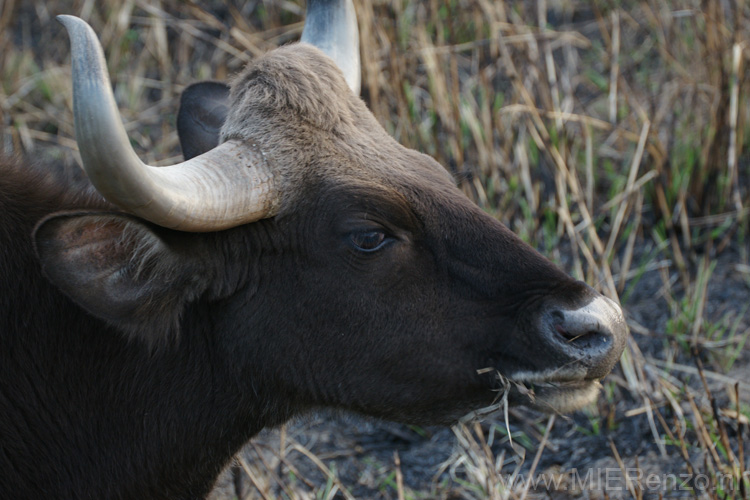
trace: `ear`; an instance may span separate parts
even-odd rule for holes
[[[185,160],[192,158],[212,149],[218,145],[221,128],[225,122],[228,112],[229,86],[223,83],[210,81],[197,83],[189,86],[182,92],[177,120],[178,135]]]
[[[179,318],[186,304],[204,292],[212,281],[205,258],[207,254],[201,235],[166,230],[123,214],[95,213],[65,213],[52,215],[39,223],[34,233],[35,247],[45,276],[68,296],[91,314],[106,321],[132,337],[138,337],[150,344],[164,343],[177,334]]]

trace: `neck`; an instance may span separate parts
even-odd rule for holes
[[[153,352],[141,343],[125,339],[119,332],[91,317],[70,303],[64,320],[39,310],[32,318],[7,310],[0,311],[3,319],[0,341],[0,414],[14,432],[0,436],[0,451],[12,450],[12,457],[0,452],[0,469],[16,471],[0,479],[0,498],[11,491],[42,495],[41,487],[61,497],[194,498],[207,494],[221,468],[241,446],[265,425],[284,420],[288,415],[260,401],[270,401],[265,395],[249,392],[243,381],[252,386],[247,371],[217,362],[221,354],[205,328],[210,318],[184,317],[184,328],[175,344]],[[50,287],[26,288],[37,304],[65,302]]]
[[[0,168],[0,214],[0,282],[13,287],[0,296],[0,413],[4,432],[0,432],[0,479],[0,498],[42,498],[50,495],[62,498],[197,498],[206,496],[221,468],[242,445],[263,427],[282,422],[291,412],[262,392],[254,359],[242,359],[233,364],[222,360],[238,358],[226,355],[231,346],[220,344],[215,335],[224,310],[211,315],[198,303],[183,316],[179,337],[155,351],[86,313],[43,278],[32,243],[33,227],[44,215],[60,209],[80,207],[86,210],[99,206],[85,195],[68,197],[65,192],[85,193],[87,184],[70,181],[67,169],[53,169],[50,173],[21,165],[7,164]]]

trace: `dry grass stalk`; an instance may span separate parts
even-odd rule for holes
[[[250,466],[244,458],[240,455],[238,455],[237,459],[241,465],[242,469],[250,480],[255,488],[264,500],[271,500],[273,497],[270,492],[268,486],[262,485],[259,479],[257,479],[255,474]]]
[[[620,469],[628,491],[634,499],[641,500],[643,496],[640,484],[634,483],[628,469],[625,465],[620,455],[614,442],[610,441],[610,448],[617,463]]]
[[[325,474],[329,481],[333,482],[335,486],[335,490],[330,491],[327,498],[333,498],[337,489],[348,500],[354,500],[353,496],[332,471],[313,453],[311,451],[294,440],[290,439],[290,448],[302,454],[312,462]]]
[[[543,438],[537,450],[530,469],[528,473],[528,478],[521,493],[520,500],[525,500],[535,473],[543,452],[544,452],[547,441],[555,421],[555,414],[551,414],[548,419]]]
[[[394,451],[394,464],[396,468],[396,474],[397,496],[398,500],[404,500],[404,495],[403,474],[401,470],[401,463],[400,458],[397,451]]]

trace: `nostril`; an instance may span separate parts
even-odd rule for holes
[[[574,330],[567,327],[562,323],[556,323],[554,327],[557,333],[563,338],[566,343],[581,343],[585,341],[589,343],[595,339],[596,337],[601,335],[605,336],[608,334],[600,332],[595,329],[590,329]]]
[[[581,309],[570,311],[554,310],[549,312],[553,333],[559,341],[574,349],[587,351],[605,349],[612,344],[613,333],[599,315]]]
[[[574,342],[577,340],[582,339],[588,336],[595,336],[599,333],[595,331],[572,332],[568,330],[561,324],[556,324],[555,327],[556,331],[568,342]]]
[[[542,334],[549,347],[556,349],[556,355],[562,360],[568,359],[566,366],[574,366],[586,369],[586,378],[601,378],[609,372],[624,348],[627,331],[624,319],[620,310],[602,297],[598,297],[581,307],[570,309],[559,307],[550,307],[543,314]]]
[[[559,324],[555,324],[555,329],[557,332],[559,334],[565,339],[569,341],[575,338],[575,336],[570,334],[563,326],[564,325],[557,323]]]

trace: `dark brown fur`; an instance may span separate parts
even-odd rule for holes
[[[597,294],[558,269],[464,197],[436,162],[393,141],[348,87],[334,64],[310,46],[283,47],[258,60],[234,81],[223,136],[257,145],[283,180],[281,212],[276,217],[217,233],[190,234],[159,228],[107,206],[80,175],[60,166],[47,169],[14,160],[0,163],[0,355],[0,498],[199,498],[208,492],[221,468],[254,433],[312,408],[329,405],[378,417],[418,423],[447,422],[493,401],[497,382],[488,367],[503,373],[578,368],[595,380],[610,370],[620,352],[602,358],[552,342],[548,328],[550,311],[588,304]],[[356,242],[375,233],[385,235],[384,245],[369,253]]]

